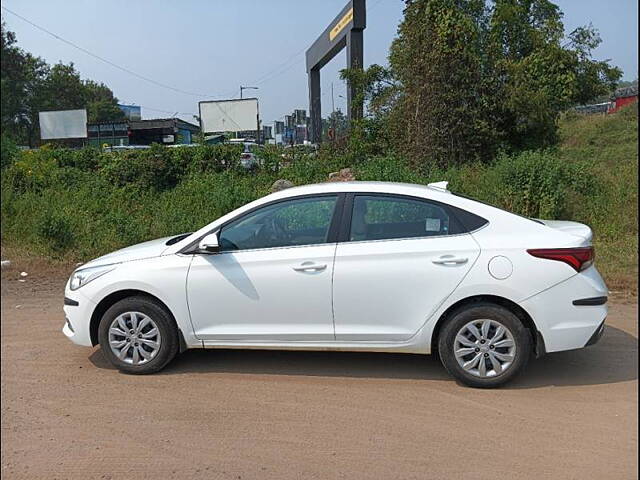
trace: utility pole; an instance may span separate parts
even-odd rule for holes
[[[331,90],[332,108],[332,114],[336,113],[335,112],[334,97],[334,95],[333,82],[331,82]]]
[[[333,82],[331,82],[331,90],[332,110],[331,126],[330,128],[332,129],[333,133],[331,140],[335,142],[336,135],[335,122],[335,110],[334,97],[334,93]]]

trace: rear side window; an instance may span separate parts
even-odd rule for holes
[[[410,199],[402,197],[355,195],[354,200],[350,236],[350,241],[360,241],[449,235],[452,221],[455,222],[444,208],[431,202]]]
[[[470,232],[478,229],[482,227],[489,222],[484,218],[462,209],[449,205],[448,207],[452,212],[456,219],[461,225],[463,232]]]
[[[443,236],[464,233],[474,230],[488,222],[484,219],[460,209],[425,200],[404,197],[369,195],[356,195],[354,198],[349,241],[358,241]]]

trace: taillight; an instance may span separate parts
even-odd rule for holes
[[[578,272],[584,270],[593,264],[595,256],[595,252],[593,247],[577,247],[575,248],[538,249],[528,249],[527,252],[531,255],[535,257],[551,260],[561,261],[569,265]]]

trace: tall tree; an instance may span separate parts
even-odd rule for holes
[[[102,83],[98,83],[91,80],[84,80],[85,98],[85,102],[89,122],[103,122],[120,120],[124,118],[124,113],[118,106],[118,100],[110,89]]]
[[[391,45],[390,58],[391,68],[402,86],[402,93],[391,118],[399,148],[415,160],[425,159],[442,166],[471,160],[488,158],[493,155],[496,135],[492,120],[494,109],[491,84],[485,74],[483,62],[483,31],[487,13],[483,0],[408,0],[396,40]]]
[[[48,65],[40,57],[35,57],[19,48],[16,43],[16,38],[14,33],[6,29],[6,25],[2,21],[1,28],[0,82],[1,86],[0,115],[3,134],[12,136],[17,142],[30,144],[37,126],[37,112],[40,93],[45,79],[49,71]]]
[[[516,150],[549,146],[556,141],[557,122],[560,112],[577,103],[585,103],[613,89],[621,75],[620,69],[592,58],[593,49],[602,41],[592,26],[578,28],[565,36],[561,10],[549,0],[495,0],[489,3],[484,0],[406,0],[403,20],[390,50],[390,75],[398,84],[386,98],[386,107],[387,129],[396,148],[420,163],[447,165],[476,160],[490,160],[498,150]],[[383,96],[377,95],[378,106],[385,103]]]
[[[67,64],[59,63],[51,67],[42,59],[34,56],[18,47],[14,33],[8,30],[2,22],[1,65],[1,124],[3,132],[13,137],[16,142],[32,146],[38,144],[39,134],[39,123],[38,112],[43,111],[87,108],[88,122],[111,121],[124,119],[124,113],[119,109],[117,99],[106,85],[89,80],[83,80],[72,63]]]
[[[591,25],[578,28],[565,37],[562,14],[558,6],[547,0],[496,0],[493,10],[489,27],[487,51],[495,73],[494,77],[500,99],[499,129],[505,133],[506,147],[514,149],[535,148],[548,146],[556,143],[557,121],[559,113],[576,104],[586,103],[614,89],[622,73],[618,68],[610,66],[608,61],[597,61],[592,58],[592,50],[602,42],[597,32]]]

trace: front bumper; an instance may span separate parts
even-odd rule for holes
[[[62,331],[67,338],[77,345],[86,346],[92,346],[90,331],[90,319],[96,304],[80,293],[67,291],[65,294],[65,303],[63,308],[65,315],[65,322]]]

